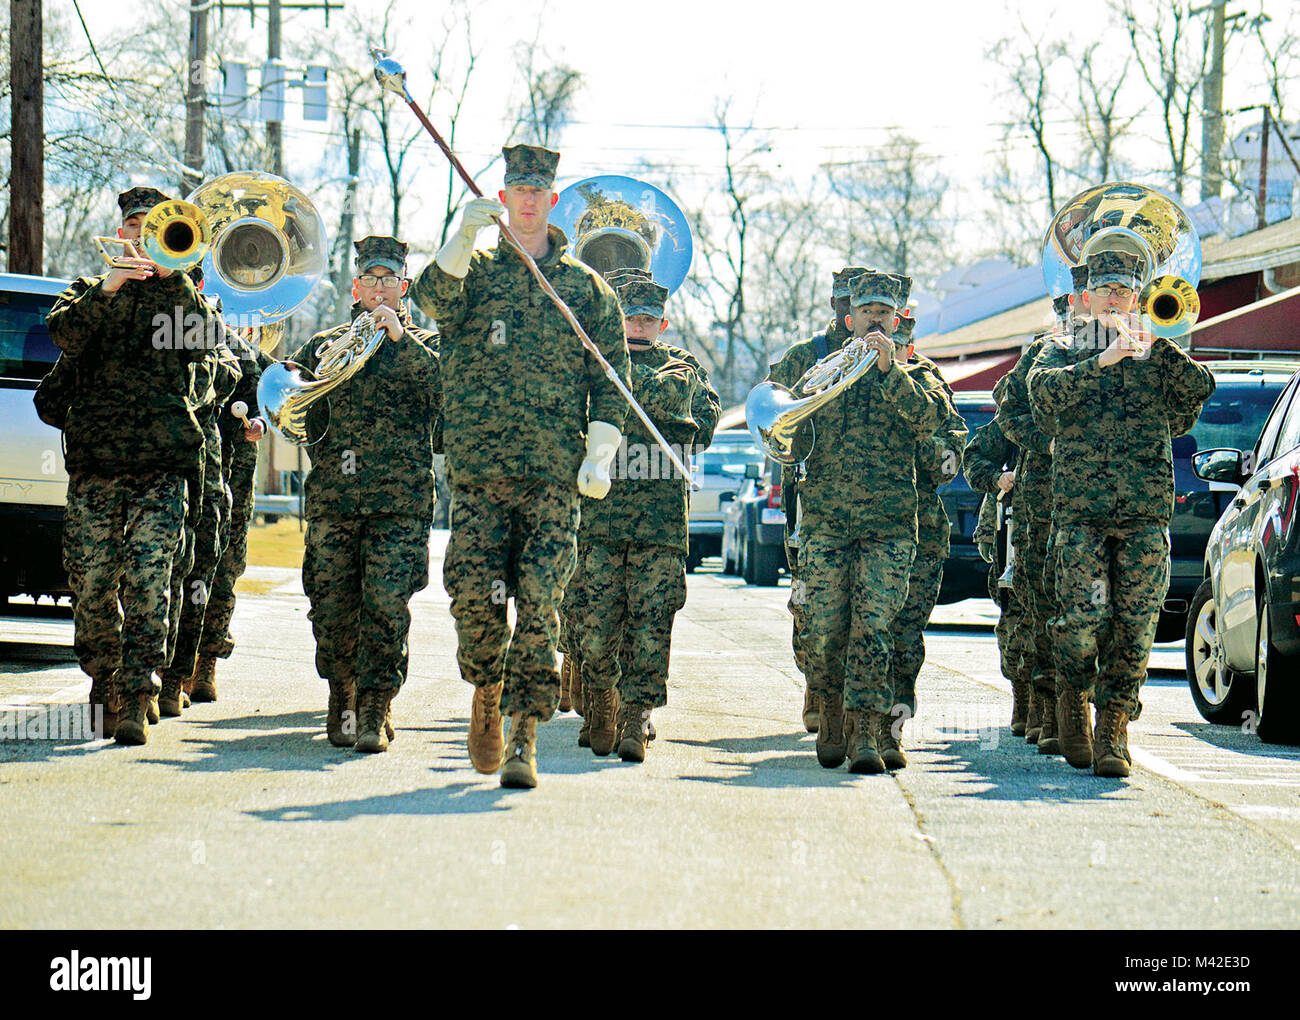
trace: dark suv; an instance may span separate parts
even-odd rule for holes
[[[972,490],[965,478],[964,472],[938,490],[950,522],[950,552],[945,563],[938,603],[945,604],[972,598],[985,598],[988,593],[988,564],[982,560],[974,543],[974,535],[983,493]],[[966,422],[969,437],[994,417],[997,408],[991,393],[984,391],[959,391],[954,393],[955,408]]]

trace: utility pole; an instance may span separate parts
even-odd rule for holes
[[[190,0],[190,31],[189,48],[190,66],[186,102],[186,137],[184,161],[188,169],[182,175],[181,194],[189,194],[202,183],[204,167],[207,40],[207,24],[209,0]]]
[[[336,319],[340,321],[346,320],[351,304],[351,289],[349,285],[351,280],[349,247],[353,238],[354,224],[354,213],[356,205],[359,178],[362,132],[358,126],[352,130],[348,148],[348,178],[342,210],[338,241],[340,254],[335,274],[336,300]]]
[[[1244,17],[1244,11],[1227,17],[1226,7],[1229,0],[1211,0],[1210,4],[1190,10],[1192,17],[1207,12],[1211,15],[1207,44],[1210,56],[1210,66],[1203,83],[1202,111],[1202,161],[1200,197],[1202,201],[1221,195],[1223,180],[1221,158],[1224,134],[1222,102],[1227,23]]]
[[[8,272],[35,275],[43,275],[44,187],[44,166],[42,0],[10,0],[11,155]]]
[[[1260,165],[1257,196],[1257,229],[1263,229],[1267,224],[1266,204],[1267,200],[1267,174],[1271,114],[1268,106],[1263,106],[1262,111]]]
[[[267,5],[268,17],[268,66],[279,60],[281,56],[281,7],[280,0],[269,0]],[[284,177],[282,127],[280,121],[268,121],[266,125],[268,148],[270,152],[270,172],[280,177]]]

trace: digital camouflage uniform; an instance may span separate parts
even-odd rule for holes
[[[674,617],[686,600],[685,559],[687,548],[687,481],[663,454],[639,418],[629,414],[625,442],[611,470],[612,486],[604,500],[582,499],[577,568],[565,596],[565,613],[581,665],[583,682],[598,691],[617,687],[621,702],[658,707],[666,704],[671,631]],[[678,356],[679,350],[657,341],[646,350],[631,349],[633,395],[674,448],[707,447],[721,406],[696,365]]]
[[[228,658],[236,645],[229,630],[235,603],[235,585],[246,567],[248,529],[254,506],[254,481],[259,445],[247,441],[244,435],[245,424],[229,410],[234,402],[243,401],[249,409],[247,415],[250,419],[258,414],[257,387],[262,370],[274,361],[250,341],[239,337],[230,345],[239,360],[242,376],[230,398],[222,407],[217,419],[221,437],[221,469],[231,494],[229,525],[222,542],[222,553],[210,588],[198,650],[201,657]]]
[[[584,456],[587,422],[602,421],[622,430],[626,413],[626,402],[549,297],[541,290],[517,251],[503,240],[494,249],[475,251],[466,278],[452,277],[434,261],[418,275],[410,296],[439,325],[448,480],[452,491],[451,533],[444,562],[444,581],[457,627],[459,664],[463,678],[478,688],[505,681],[500,711],[546,721],[553,714],[560,694],[556,657],[559,604],[576,564],[579,502],[576,480]],[[613,291],[596,273],[568,254],[564,232],[549,226],[550,251],[536,263],[620,377],[628,379],[629,367],[622,315]],[[507,623],[507,598],[515,596],[516,624],[512,635]]]
[[[806,479],[800,484],[802,511],[798,588],[791,599],[803,605],[802,641],[809,685],[816,695],[843,695],[846,710],[889,713],[895,701],[890,679],[893,621],[906,600],[917,537],[916,445],[934,434],[941,422],[941,398],[927,391],[913,369],[895,364],[884,374],[874,367],[812,416],[817,438],[806,464]],[[790,388],[816,360],[812,340],[795,344],[768,373],[771,380]]]
[[[398,314],[405,330],[399,341],[385,336],[363,368],[308,410],[307,431],[310,436],[324,435],[311,448],[311,468],[304,482],[306,529],[302,586],[312,605],[309,614],[316,643],[316,671],[333,686],[355,688],[359,705],[366,691],[392,698],[406,680],[408,664],[409,601],[428,584],[429,540],[435,493],[433,456],[439,446],[440,368],[436,336],[413,324],[404,312]],[[350,321],[315,335],[287,359],[315,371],[321,346],[353,329]],[[362,313],[361,304],[353,304],[352,319]]]
[[[1053,466],[1056,590],[1062,611],[1053,628],[1063,689],[1092,694],[1099,711],[1111,704],[1134,719],[1140,712],[1139,693],[1169,575],[1168,525],[1174,508],[1170,421],[1196,413],[1214,390],[1214,377],[1167,339],[1155,339],[1147,355],[1102,368],[1097,357],[1114,340],[1114,332],[1089,321],[1076,329],[1073,346],[1045,345],[1027,378],[1034,417],[1057,428]]]
[[[77,279],[58,298],[47,319],[52,340],[61,349],[78,380],[64,423],[65,458],[69,476],[63,543],[64,563],[74,598],[75,647],[82,669],[96,681],[109,682],[116,668],[118,690],[123,697],[158,693],[153,674],[166,663],[171,561],[182,536],[186,505],[185,478],[200,460],[203,438],[189,401],[192,364],[207,355],[202,345],[171,344],[159,334],[156,317],[197,316],[203,337],[212,329],[211,311],[187,275],[175,273],[168,277],[126,282],[114,295],[102,291],[103,277]]]
[[[965,422],[953,406],[952,394],[937,366],[930,359],[914,354],[908,363],[927,392],[943,394],[943,421],[937,433],[916,445],[916,470],[918,497],[918,538],[916,555],[909,578],[907,599],[893,623],[894,642],[891,660],[891,682],[896,704],[906,706],[909,718],[916,713],[916,682],[925,657],[924,630],[939,596],[944,564],[949,552],[951,525],[937,489],[954,478],[960,470],[968,432]],[[907,337],[899,337],[901,343],[910,342]]]
[[[996,631],[1003,675],[1011,682],[1028,685],[1032,682],[1033,658],[1032,632],[1025,619],[1024,607],[1014,594],[1000,589],[998,583],[1005,566],[1005,552],[1000,560],[997,554],[997,534],[998,480],[1005,471],[1013,469],[1020,452],[1018,447],[1003,435],[996,419],[978,429],[967,445],[964,462],[965,476],[972,489],[986,493],[981,505],[975,538],[977,545],[987,541],[995,549],[989,572],[989,596],[1000,605],[1000,613]],[[1018,486],[1002,497],[1003,508],[1009,508],[1017,495]]]
[[[187,479],[191,509],[197,504],[199,510],[187,522],[185,539],[173,563],[167,665],[161,674],[163,681],[181,682],[193,675],[212,579],[216,571],[230,515],[231,495],[221,469],[221,439],[217,424],[217,411],[239,381],[242,372],[237,358],[224,342],[195,367],[192,398],[205,441],[202,468]]]

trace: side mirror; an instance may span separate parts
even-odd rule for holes
[[[744,470],[744,477],[748,479],[757,479],[761,477],[761,465],[750,463],[746,463]]]
[[[1245,470],[1245,456],[1241,450],[1221,448],[1197,452],[1192,457],[1192,467],[1195,475],[1205,481],[1240,485],[1248,478],[1251,472]]]
[[[733,502],[735,499],[735,492],[724,492],[719,495],[719,506],[725,503]]]

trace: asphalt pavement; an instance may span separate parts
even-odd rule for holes
[[[8,927],[741,927],[1108,928],[1295,927],[1300,913],[1300,749],[1262,744],[1248,728],[1215,727],[1200,721],[1181,675],[1182,645],[1158,647],[1141,718],[1129,728],[1137,767],[1129,781],[1096,779],[1009,736],[1010,690],[998,672],[991,603],[974,601],[937,610],[919,686],[920,711],[905,733],[910,766],[892,775],[869,777],[820,769],[799,720],[802,688],[789,651],[788,584],[762,589],[716,573],[716,560],[689,578],[689,598],[674,630],[669,706],[654,714],[659,736],[642,766],[577,748],[578,717],[561,714],[539,731],[540,788],[508,792],[471,769],[464,746],[471,690],[456,675],[454,631],[440,577],[443,534],[435,532],[432,585],[413,600],[410,678],[393,706],[399,734],[388,753],[370,756],[331,747],[324,738],[325,683],[315,673],[307,606],[296,571],[253,567],[235,615],[236,654],[218,671],[219,699],[152,727],[147,746],[119,747],[107,740],[0,739],[0,925]],[[0,714],[83,701],[89,684],[71,657],[71,623],[65,619],[0,619]]]

